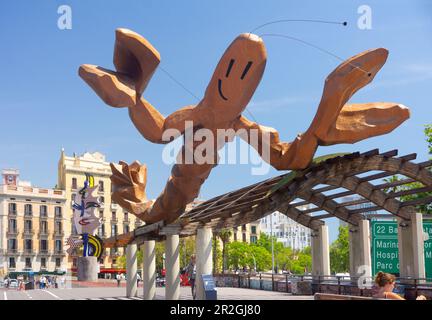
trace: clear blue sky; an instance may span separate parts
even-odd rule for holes
[[[411,107],[412,118],[387,136],[373,138],[357,144],[318,148],[318,155],[341,151],[365,151],[377,147],[383,150],[398,148],[401,154],[417,152],[420,160],[428,159],[422,125],[432,122],[431,104],[432,62],[432,1],[426,1],[244,1],[91,1],[35,1],[2,1],[0,5],[0,36],[1,40],[0,79],[0,168],[20,168],[23,180],[31,180],[36,186],[53,187],[56,183],[57,163],[61,148],[69,155],[86,151],[99,151],[106,154],[108,161],[132,161],[136,159],[148,165],[148,197],[156,197],[164,186],[172,167],[161,162],[162,146],[145,141],[131,124],[126,110],[107,107],[77,75],[79,64],[88,63],[112,68],[114,30],[119,27],[129,28],[145,36],[162,55],[161,65],[190,90],[201,97],[220,56],[237,35],[269,21],[283,19],[318,19],[349,22],[347,26],[299,23],[283,23],[265,27],[256,33],[279,33],[303,39],[345,58],[370,48],[384,47],[390,50],[389,59],[373,83],[355,95],[351,102],[394,101]],[[276,38],[265,38],[268,60],[265,74],[249,108],[258,122],[278,129],[282,139],[288,141],[307,128],[319,101],[325,78],[341,61],[297,42]],[[252,176],[249,165],[219,165],[212,173],[202,189],[201,197],[206,199],[278,174],[273,168],[266,176]],[[143,95],[166,115],[185,105],[195,103],[195,99],[159,70]],[[357,7],[366,3],[372,8],[372,30],[357,29]],[[72,30],[59,30],[57,9],[62,3],[72,7]],[[336,221],[331,221],[331,239],[336,238]]]

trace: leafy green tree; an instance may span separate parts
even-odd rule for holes
[[[228,267],[235,269],[240,269],[244,267],[249,266],[252,259],[250,248],[250,245],[247,243],[236,241],[227,244],[228,261]]]
[[[287,258],[291,255],[290,249],[285,248],[281,242],[277,242],[277,237],[268,235],[264,233],[261,233],[256,245],[265,248],[271,255],[272,249],[272,237],[273,239],[273,246],[275,269],[277,270],[281,268],[283,269],[288,263]]]
[[[155,246],[156,260],[156,271],[160,274],[162,269],[163,269],[164,260],[165,246],[165,242],[163,241],[159,242],[156,242]]]
[[[310,247],[306,247],[306,248],[299,252],[297,254],[293,260],[291,271],[292,273],[297,274],[302,274],[306,272],[310,272],[312,268],[312,262],[311,249]]]
[[[430,125],[426,125],[424,131],[426,138],[426,140],[428,144],[428,151],[432,156],[432,124],[428,124]]]
[[[222,251],[220,248],[220,242],[219,238],[217,234],[215,234],[214,233],[212,243],[213,241],[213,273],[220,273],[222,269]]]
[[[399,186],[389,188],[384,190],[386,192],[398,192],[410,190],[424,187],[424,185],[418,182],[414,182],[412,183],[406,184]],[[404,202],[412,200],[422,199],[426,197],[432,196],[432,192],[422,192],[411,195],[399,196],[400,200]],[[432,155],[432,124],[425,126],[424,132],[426,137],[426,141],[428,144],[428,153]],[[426,214],[432,214],[432,203],[428,203],[430,204],[425,204],[416,206],[417,211]],[[395,182],[405,179],[395,175],[391,177],[383,180],[389,183]]]
[[[337,273],[344,272],[349,272],[349,226],[339,226],[339,234],[337,239],[331,244],[330,249],[330,266],[331,272]]]
[[[275,254],[275,263],[277,267],[283,270],[287,270],[290,269],[292,263],[294,251],[289,247],[283,247],[283,246],[282,243],[278,243],[278,248]],[[282,247],[279,247],[279,244],[282,245]]]
[[[191,255],[195,253],[196,251],[196,245],[195,236],[193,236],[189,237],[181,238],[179,243],[180,247],[180,268],[182,269],[186,267],[189,264]]]
[[[118,268],[122,268],[125,269],[126,267],[126,255],[124,254],[117,259],[117,264]],[[138,269],[142,268],[143,260],[143,254],[142,250],[138,249],[137,252],[137,261]],[[125,249],[124,252],[125,253]]]
[[[249,265],[250,270],[252,270],[256,267],[256,271],[258,272],[265,271],[271,269],[271,253],[264,248],[256,245],[251,244],[253,245],[250,245],[250,250],[249,254],[251,259]]]

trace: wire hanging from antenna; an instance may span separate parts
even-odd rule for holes
[[[251,31],[250,33],[252,33],[257,30],[265,26],[278,23],[287,22],[307,22],[316,23],[331,24],[335,24],[340,25],[347,26],[348,23],[346,21],[342,22],[338,21],[318,20],[314,19],[282,19],[280,20],[276,20],[268,22],[258,26]]]
[[[298,38],[282,34],[270,33],[266,34],[262,34],[258,36],[263,37],[278,37],[285,38],[291,40],[297,41],[311,47],[316,49],[341,61],[343,62],[346,60],[341,57],[325,49],[306,41]],[[358,69],[366,74],[370,77],[371,73],[354,64],[350,62],[348,62],[351,66]]]

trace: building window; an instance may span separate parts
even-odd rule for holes
[[[251,233],[256,234],[256,226],[251,226]]]
[[[116,220],[116,211],[112,211],[112,220]]]
[[[31,232],[32,230],[32,220],[25,220],[25,226],[24,224],[25,228],[25,232]]]
[[[25,215],[30,216],[32,215],[32,205],[30,204],[26,204],[25,207]]]
[[[103,181],[99,181],[99,189],[98,187],[99,192],[104,192],[104,185]]]
[[[250,239],[251,244],[252,243],[256,243],[257,241],[257,237],[255,236],[251,236]]]
[[[8,239],[8,250],[16,250],[17,248],[17,240],[15,239]]]
[[[9,214],[15,214],[17,213],[16,208],[16,203],[9,203],[9,212],[8,210]]]
[[[32,268],[31,258],[25,258],[25,268],[30,269]]]
[[[242,231],[246,231],[246,225],[244,225],[246,224],[242,225]]]
[[[117,234],[117,226],[116,224],[112,224],[111,227],[111,236],[116,236]]]
[[[17,232],[17,228],[16,219],[9,219],[9,224],[8,229],[9,227],[9,232]]]
[[[78,259],[74,258],[72,263],[73,267],[77,267],[77,260]]]
[[[76,178],[72,178],[72,189],[77,189],[77,179]]]
[[[16,268],[15,258],[14,257],[10,257],[9,260],[9,268]]]
[[[55,217],[57,218],[61,218],[62,216],[62,208],[58,206],[56,206],[55,209]]]
[[[128,212],[124,212],[124,220],[127,221],[128,221]]]
[[[237,241],[237,232],[234,232],[234,241]]]
[[[130,231],[129,225],[127,224],[125,224],[124,227],[124,233],[129,233]]]
[[[41,270],[42,268],[45,269],[46,267],[46,258],[41,258]]]
[[[246,242],[246,233],[243,233],[242,236],[242,241],[245,242]]]
[[[60,221],[56,221],[55,224],[55,232],[56,234],[60,234],[62,231],[62,222]]]
[[[105,202],[105,199],[102,195],[100,198],[99,196],[99,201],[102,206]]]
[[[46,217],[47,215],[47,206],[45,205],[41,205],[40,208],[40,217]]]
[[[46,252],[48,249],[48,245],[47,240],[43,239],[44,240],[40,240],[40,250]]]
[[[99,213],[99,217],[102,218],[103,218],[104,213],[103,210],[100,210]]]
[[[105,237],[104,236],[104,224],[101,223],[98,228],[98,236],[101,238]]]
[[[47,223],[49,222],[45,221],[41,221],[40,224],[40,232],[46,234],[47,232]]]
[[[25,239],[24,243],[25,245],[25,251],[27,252],[31,252],[32,250],[32,240],[30,239]]]
[[[55,243],[55,248],[56,252],[58,252],[62,251],[62,241],[60,240],[56,240]]]
[[[61,259],[60,258],[56,258],[55,260],[55,264],[56,268],[60,268],[61,266]]]

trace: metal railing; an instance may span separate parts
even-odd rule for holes
[[[34,230],[32,229],[25,229],[24,231],[24,235],[27,236],[33,236],[34,234]]]
[[[313,276],[309,274],[298,275],[294,274],[249,273],[227,273],[223,274],[214,274],[216,286],[221,287],[229,287],[242,288],[293,293],[293,286],[300,282],[304,282],[309,283],[311,289],[310,294],[321,293],[330,293],[344,295],[364,296],[371,297],[375,292],[374,279],[371,277],[357,277],[329,275]],[[395,292],[400,294],[408,299],[412,299],[421,294],[422,294],[432,299],[432,278],[419,278],[397,277]]]
[[[6,233],[8,237],[13,236],[19,235],[18,234],[18,229],[8,229]]]

